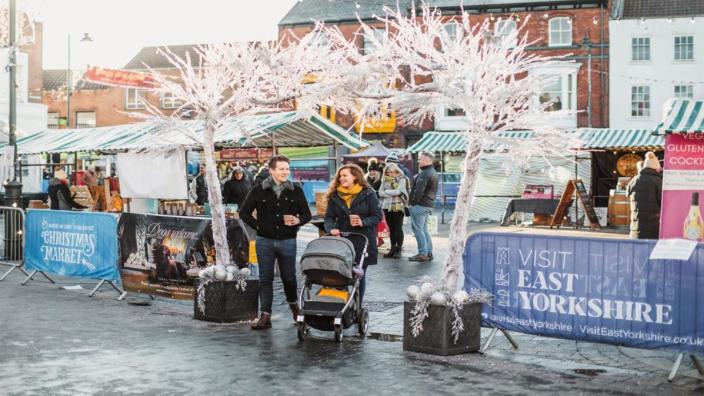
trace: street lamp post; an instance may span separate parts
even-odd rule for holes
[[[71,36],[69,33],[68,37],[67,44],[68,53],[67,51],[67,64],[66,87],[66,128],[70,128],[71,110],[70,111],[71,106],[70,101],[71,103],[72,78],[71,61]],[[83,42],[91,42],[93,41],[88,32],[84,34],[80,41]]]
[[[9,14],[9,37],[8,41],[9,51],[9,108],[8,121],[9,125],[8,142],[13,151],[13,175],[11,180],[5,184],[5,204],[15,207],[21,207],[21,196],[22,184],[17,180],[18,172],[17,147],[16,138],[16,0],[10,0],[8,12]]]

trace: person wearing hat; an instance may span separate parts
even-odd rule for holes
[[[648,152],[643,163],[642,168],[638,174],[630,181],[627,187],[627,195],[629,196],[631,212],[630,237],[634,239],[658,239],[659,233],[662,187],[662,176],[660,172],[661,167],[658,159],[653,152]]]
[[[225,204],[236,204],[240,208],[251,188],[251,183],[247,180],[244,168],[240,166],[236,166],[233,170],[231,177],[225,184],[223,190],[223,200]]]
[[[381,184],[381,178],[382,166],[378,162],[377,158],[372,158],[368,161],[367,172],[365,178],[369,186],[377,193]]]
[[[391,152],[386,158],[384,162],[387,164],[390,163],[394,163],[398,165],[398,166],[401,170],[408,180],[412,180],[413,176],[409,169],[402,164],[398,155],[396,152]]]

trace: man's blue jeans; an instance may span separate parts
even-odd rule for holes
[[[272,314],[273,288],[273,284],[276,262],[278,261],[281,279],[283,284],[287,303],[297,303],[297,293],[296,270],[295,266],[296,258],[296,238],[281,240],[272,239],[256,236],[256,251],[259,268],[259,285],[260,307],[260,312]]]
[[[427,228],[427,221],[428,217],[432,212],[432,208],[416,205],[409,207],[411,217],[412,229],[418,246],[419,254],[427,255],[432,253],[432,243],[431,236]]]

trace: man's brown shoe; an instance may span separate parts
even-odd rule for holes
[[[297,304],[298,303],[289,303],[289,307],[292,313],[294,323],[295,322],[297,322],[297,318],[299,314],[299,308]]]
[[[272,327],[271,322],[271,315],[267,313],[262,313],[257,321],[251,325],[251,329],[255,330],[259,330],[268,329]]]

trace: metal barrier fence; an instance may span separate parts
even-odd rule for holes
[[[55,282],[43,272],[39,271],[34,271],[30,274],[24,269],[25,243],[25,239],[26,235],[25,230],[25,213],[21,208],[5,206],[0,206],[0,266],[9,267],[0,277],[1,282],[11,273],[15,270],[22,272],[26,277],[22,284],[26,284],[37,272],[41,273],[44,277],[52,283]]]
[[[13,207],[0,206],[0,241],[3,243],[0,246],[0,266],[11,267],[0,277],[0,281],[4,280],[10,273],[17,269],[26,275],[29,274],[23,269],[24,249],[24,232],[25,216],[23,210],[19,208]]]

